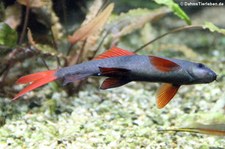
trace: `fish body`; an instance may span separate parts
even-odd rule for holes
[[[150,62],[151,57],[147,56],[137,55],[134,55],[130,56],[125,56],[109,58],[99,60],[95,60],[86,62],[76,65],[68,67],[63,68],[59,70],[55,73],[58,78],[64,78],[64,84],[68,84],[67,83],[76,81],[77,79],[80,80],[80,76],[102,76],[115,78],[129,81],[138,81],[157,82],[161,82],[177,84],[187,84],[192,81],[192,77],[186,73],[184,69],[182,69],[179,71],[174,71],[166,73],[159,70],[153,66]]]
[[[80,80],[80,76],[102,76],[119,78],[124,79],[131,81],[137,81],[156,82],[171,83],[175,85],[182,85],[202,83],[208,83],[215,79],[216,75],[214,72],[209,69],[205,68],[209,75],[205,77],[198,81],[192,70],[193,67],[205,67],[201,65],[203,64],[199,64],[183,60],[159,57],[162,59],[174,62],[174,66],[167,72],[159,69],[152,64],[150,61],[156,57],[153,56],[131,55],[133,56],[125,56],[115,57],[98,60],[94,60],[86,62],[72,66],[66,67],[61,69],[56,72],[56,76],[59,78],[63,78],[67,80],[67,78],[72,78],[74,75],[74,80],[71,80],[72,83],[76,80],[76,76],[78,76],[77,79]],[[105,73],[100,71],[105,69],[109,68],[110,68],[112,72]],[[70,83],[69,79],[68,82],[66,81],[65,84]]]
[[[93,60],[79,64],[67,67],[62,68],[58,70],[48,71],[41,72],[22,77],[16,82],[23,84],[31,82],[31,85],[27,87],[15,96],[14,100],[21,96],[27,92],[32,90],[54,80],[59,79],[64,79],[64,85],[71,82],[84,79],[90,76],[100,76],[109,77],[105,79],[100,88],[103,89],[118,87],[133,81],[158,82],[164,83],[160,88],[157,94],[157,104],[159,108],[164,107],[174,96],[181,85],[195,84],[204,83],[210,83],[216,79],[216,73],[207,67],[202,64],[176,59],[159,57],[153,56],[137,55],[131,52],[115,47],[111,48],[111,49],[100,55]]]

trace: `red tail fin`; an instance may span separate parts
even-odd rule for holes
[[[18,79],[16,83],[19,84],[23,84],[32,83],[26,87],[16,95],[13,99],[13,100],[17,100],[16,99],[30,91],[35,89],[50,82],[55,80],[56,78],[57,80],[57,76],[55,76],[55,74],[56,70],[47,70],[49,71],[45,71],[32,74],[24,76]]]

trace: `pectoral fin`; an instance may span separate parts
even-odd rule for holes
[[[121,86],[130,82],[130,81],[123,78],[118,78],[120,79],[116,78],[108,78],[104,80],[100,88],[101,89],[106,89],[113,88]]]
[[[161,84],[163,85],[158,89],[156,97],[157,99],[156,98],[157,102],[157,107],[160,109],[167,105],[173,97],[174,97],[178,90],[180,86],[176,86],[172,84],[164,83],[165,84]]]
[[[171,61],[166,59],[154,56],[149,56],[150,60],[150,63],[157,69],[163,72],[167,72],[177,70],[181,68],[179,65],[174,62]]]

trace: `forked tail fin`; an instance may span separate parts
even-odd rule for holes
[[[55,76],[56,70],[47,70],[49,71],[45,71],[32,74],[24,76],[18,79],[16,83],[19,84],[25,84],[30,83],[30,84],[17,94],[13,99],[14,100],[15,100],[28,92],[33,90],[41,86],[53,81],[57,79],[57,78],[56,74]]]

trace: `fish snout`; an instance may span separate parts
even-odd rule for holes
[[[209,74],[212,78],[214,82],[215,79],[216,81],[217,75],[214,71],[210,71],[212,72],[209,72]]]
[[[208,71],[208,76],[210,76],[212,82],[213,81],[217,79],[217,75],[214,71],[210,71],[209,73]]]

